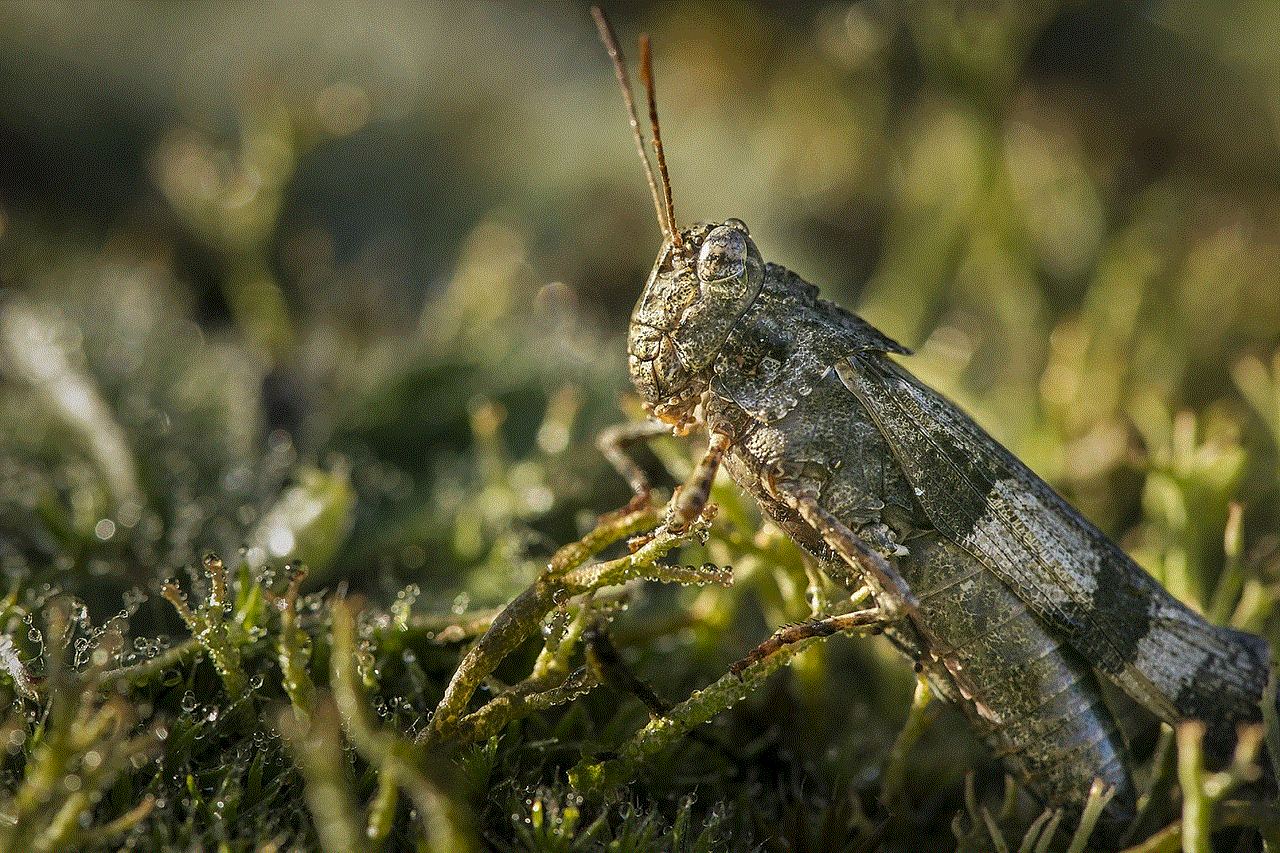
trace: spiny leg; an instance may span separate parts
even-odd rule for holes
[[[645,421],[618,424],[603,431],[597,439],[597,446],[617,472],[627,481],[638,500],[647,502],[652,486],[649,476],[631,454],[631,447],[644,444],[656,437],[671,435],[671,427],[659,421]]]
[[[730,444],[729,436],[713,430],[710,434],[708,447],[686,483],[677,487],[668,507],[665,525],[669,532],[678,534],[686,530],[704,514],[718,468]],[[614,467],[630,484],[635,495],[627,508],[647,505],[652,487],[649,477],[629,450],[636,445],[643,444],[654,438],[672,434],[671,427],[659,421],[621,424],[604,431],[597,440],[598,447]],[[635,537],[629,543],[634,551],[647,537]]]
[[[673,496],[666,523],[668,530],[677,533],[685,529],[702,515],[708,501],[717,470],[730,444],[730,438],[722,432],[712,431],[709,438],[708,449],[699,461],[691,477]]]
[[[781,628],[742,659],[731,666],[731,671],[739,675],[752,665],[787,646],[814,637],[824,637],[848,630],[864,633],[874,633],[916,611],[918,603],[906,583],[884,557],[871,549],[837,517],[818,503],[812,489],[794,482],[765,477],[765,485],[774,496],[797,512],[805,522],[815,529],[831,549],[860,574],[875,599],[876,606]]]
[[[754,649],[745,657],[730,666],[730,671],[740,676],[746,669],[789,645],[814,637],[826,637],[849,629],[862,633],[872,633],[885,626],[887,621],[879,606],[783,627]]]
[[[874,594],[877,606],[887,621],[894,621],[915,611],[919,606],[909,586],[884,557],[870,548],[840,519],[819,503],[812,487],[789,480],[778,480],[766,475],[765,486],[773,496],[797,512],[806,523],[817,531],[827,545],[850,566],[859,572]]]

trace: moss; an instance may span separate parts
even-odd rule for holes
[[[388,48],[392,71],[295,96],[272,75],[355,62],[307,55],[235,95],[199,93],[175,73],[180,99],[223,98],[181,117],[158,109],[137,179],[155,199],[125,198],[100,222],[76,200],[106,197],[118,152],[95,124],[75,134],[93,186],[59,195],[57,173],[30,181],[0,219],[0,850],[460,850],[545,851],[1064,850],[1084,842],[1018,790],[953,711],[929,699],[889,644],[847,633],[760,645],[837,609],[841,596],[730,482],[715,485],[715,508],[686,535],[650,534],[664,508],[635,505],[594,444],[604,426],[639,415],[625,382],[625,321],[657,244],[620,103],[581,9],[494,7],[462,21],[426,6],[415,10],[466,45],[470,75],[438,62],[438,44],[369,8],[367,28],[427,62],[420,114],[403,119],[402,54]],[[1280,318],[1275,144],[1249,132],[1274,72],[1269,23],[1242,9],[1106,4],[1005,8],[932,5],[801,8],[687,5],[629,10],[651,32],[678,214],[742,215],[763,250],[917,350],[910,368],[961,403],[1179,595],[1217,620],[1276,639]],[[1130,841],[1149,851],[1278,840],[1275,805],[1258,798],[1249,748],[1222,770],[1203,766],[1192,726],[1136,737],[1145,808]],[[105,44],[88,8],[7,34],[5,58]],[[130,13],[199,67],[204,47],[155,6]],[[61,91],[9,114],[50,151],[63,151],[36,117],[81,102]],[[696,442],[660,440],[653,463],[682,479],[698,453]],[[121,54],[104,64],[140,93],[155,75]],[[318,52],[353,35],[340,15],[303,39]],[[25,48],[22,34],[57,25],[81,35]],[[263,38],[293,45],[299,21],[271,19]],[[600,627],[635,682],[601,666]],[[1272,714],[1245,744],[1280,752]],[[256,30],[235,11],[226,46]]]

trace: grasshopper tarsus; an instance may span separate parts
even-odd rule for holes
[[[652,541],[657,536],[657,530],[646,532],[628,538],[626,542],[628,553],[633,554]]]

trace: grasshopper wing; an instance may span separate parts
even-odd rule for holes
[[[1268,677],[1269,645],[1259,637],[1211,625],[1176,599],[1034,473],[956,407],[880,352],[856,352],[834,366],[843,383],[861,402],[884,435],[932,525],[994,572],[1065,642],[1132,697],[1167,722],[1191,718],[1206,720],[1212,744],[1230,743],[1238,723],[1260,719],[1260,702]]]

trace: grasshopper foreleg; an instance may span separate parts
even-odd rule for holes
[[[663,422],[651,421],[621,423],[605,430],[597,438],[597,446],[609,462],[628,483],[638,500],[648,500],[652,485],[649,476],[632,455],[630,450],[637,445],[645,444],[654,438],[671,434],[671,427]]]
[[[646,422],[621,424],[603,431],[597,441],[598,447],[611,464],[630,485],[638,501],[648,500],[653,485],[648,475],[632,454],[631,449],[655,438],[672,434],[672,428],[659,420]],[[686,529],[701,516],[707,504],[717,471],[731,440],[724,433],[712,431],[710,437],[708,447],[686,483],[676,489],[667,513],[666,524],[668,530],[677,533]]]
[[[671,502],[666,521],[668,530],[677,533],[685,529],[701,516],[709,500],[716,473],[730,442],[729,437],[721,432],[711,431],[708,448],[699,461],[688,481],[678,489]]]

